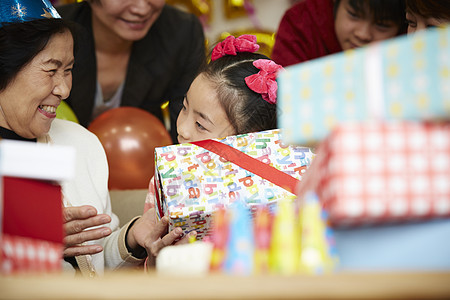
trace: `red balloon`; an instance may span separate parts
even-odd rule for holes
[[[109,110],[100,115],[89,125],[88,129],[92,132],[97,135],[105,150],[109,166],[109,190],[117,189],[121,190],[128,189],[144,189],[148,188],[149,181],[154,174],[154,168],[155,164],[154,155],[154,148],[173,144],[170,135],[160,120],[149,112],[138,108],[130,107],[120,107]]]

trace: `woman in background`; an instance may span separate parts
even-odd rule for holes
[[[130,106],[145,109],[163,121],[161,105],[170,99],[169,109],[171,113],[173,136],[176,136],[176,118],[181,107],[181,100],[205,59],[205,43],[202,25],[195,15],[184,12],[165,4],[165,0],[88,0],[78,3],[68,4],[57,8],[63,19],[74,21],[80,25],[80,51],[76,54],[73,75],[73,86],[71,94],[67,101],[72,108],[82,126],[86,127],[100,114],[109,109],[121,106]]]

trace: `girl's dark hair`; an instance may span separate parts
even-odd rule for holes
[[[20,23],[2,23],[3,27],[0,27],[0,91],[4,90],[15,77],[26,65],[32,61],[35,56],[45,48],[48,42],[53,35],[69,31],[74,38],[75,34],[73,25],[61,19],[55,19],[41,19]],[[76,49],[74,40],[74,51]]]
[[[407,26],[405,14],[406,7],[405,0],[349,0],[350,6],[357,12],[361,12],[364,10],[364,6],[368,5],[370,11],[373,17],[376,22],[383,21],[392,21],[397,24],[398,28],[399,28],[398,35],[406,33],[407,29]],[[336,17],[336,13],[341,1],[342,0],[335,0],[334,5],[334,14]]]
[[[421,16],[425,18],[433,18],[447,22],[450,21],[450,0],[406,0],[406,10],[410,12]]]
[[[259,59],[270,59],[266,56],[258,53],[238,52],[237,55],[227,55],[212,61],[199,72],[214,84],[220,104],[226,112],[228,119],[234,128],[235,134],[241,134],[272,129],[276,128],[277,124],[277,116],[276,105],[269,103],[262,98],[261,94],[255,92],[250,89],[245,82],[246,77],[257,73],[261,70],[253,66],[253,62]]]

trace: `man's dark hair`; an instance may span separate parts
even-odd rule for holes
[[[407,11],[421,16],[425,18],[433,18],[447,22],[450,22],[450,0],[406,0],[406,9]]]
[[[367,5],[374,18],[375,22],[392,21],[397,24],[399,29],[398,34],[406,33],[407,27],[405,16],[405,12],[406,8],[405,0],[349,0],[349,5],[358,13],[364,11],[364,6]],[[338,8],[342,0],[335,0],[334,5],[334,13],[335,17]]]

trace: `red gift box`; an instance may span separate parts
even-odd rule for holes
[[[403,123],[349,124],[339,126],[318,146],[316,157],[298,188],[299,200],[308,191],[316,191],[323,206],[328,211],[331,224],[335,226],[393,222],[450,216],[450,123],[434,124],[401,122]]]
[[[61,262],[63,250],[63,225],[61,191],[61,187],[51,182],[33,179],[8,177],[3,178],[3,198],[2,229],[0,233],[0,261],[1,273],[45,272],[61,270]]]
[[[3,140],[0,143],[0,273],[8,274],[19,273],[60,271],[62,264],[64,230],[63,225],[63,208],[60,182],[72,179],[75,168],[75,150],[71,147],[16,141]]]

